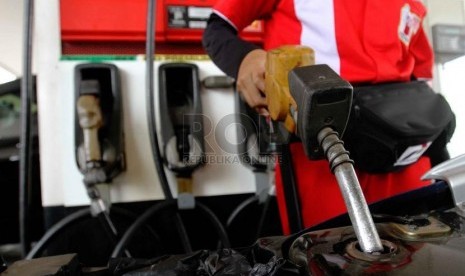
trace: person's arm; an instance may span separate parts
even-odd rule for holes
[[[423,28],[420,28],[417,34],[412,40],[410,47],[410,51],[415,59],[415,63],[414,67],[413,72],[414,77],[418,79],[428,80],[432,79],[433,75],[432,71],[433,67],[434,58],[432,48],[427,37]]]
[[[253,50],[261,48],[259,46],[243,40],[239,38],[237,30],[225,20],[216,14],[214,12],[210,17],[206,28],[203,35],[203,45],[207,53],[215,64],[230,77],[237,78],[239,68],[241,62],[247,54]]]
[[[203,46],[214,63],[224,72],[228,75],[236,79],[237,88],[243,97],[247,104],[261,113],[265,113],[266,101],[264,95],[264,80],[266,56],[266,52],[256,45],[245,41],[239,38],[237,30],[228,22],[216,14],[214,12],[209,19],[208,24],[203,36]]]
[[[423,3],[419,1],[415,1],[410,3],[410,7],[420,19],[418,23],[418,29],[411,39],[409,47],[409,52],[413,57],[415,61],[413,71],[413,75],[415,79],[426,80],[431,80],[433,76],[433,68],[434,60],[433,51],[430,43],[423,26],[425,18],[427,15],[427,10]]]

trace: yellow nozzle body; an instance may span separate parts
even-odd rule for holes
[[[288,75],[289,71],[297,67],[311,65],[315,64],[314,51],[309,47],[297,45],[286,45],[269,51],[267,54],[265,81],[265,91],[269,113],[272,119],[276,121],[283,121],[286,128],[289,132],[295,133],[296,125],[290,113],[291,106],[297,111],[297,106],[295,101],[290,94],[289,88]]]
[[[79,119],[79,124],[83,130],[84,141],[84,145],[86,157],[86,162],[99,161],[103,158],[102,157],[99,140],[98,139],[98,132],[99,128],[103,125],[103,118],[99,102],[99,98],[95,96],[91,95],[84,95],[79,97],[77,104],[77,111]]]

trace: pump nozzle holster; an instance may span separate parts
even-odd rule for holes
[[[118,69],[113,64],[90,64],[80,64],[75,67],[75,144],[76,162],[80,171],[84,176],[84,181],[87,185],[91,185],[111,182],[113,178],[125,168],[124,163],[124,145],[122,117],[122,108]]]

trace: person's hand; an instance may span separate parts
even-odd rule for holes
[[[260,49],[256,49],[247,54],[241,63],[237,78],[237,89],[249,106],[255,109],[260,115],[268,115],[267,106],[265,95],[265,73],[266,51]]]

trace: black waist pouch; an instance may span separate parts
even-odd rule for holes
[[[345,135],[343,139],[357,168],[370,173],[383,173],[397,171],[415,162],[423,155],[446,150],[446,145],[450,140],[455,129],[455,117],[448,103],[442,95],[434,92],[426,83],[419,81],[404,83],[392,83],[368,86],[355,87],[353,106]]]

